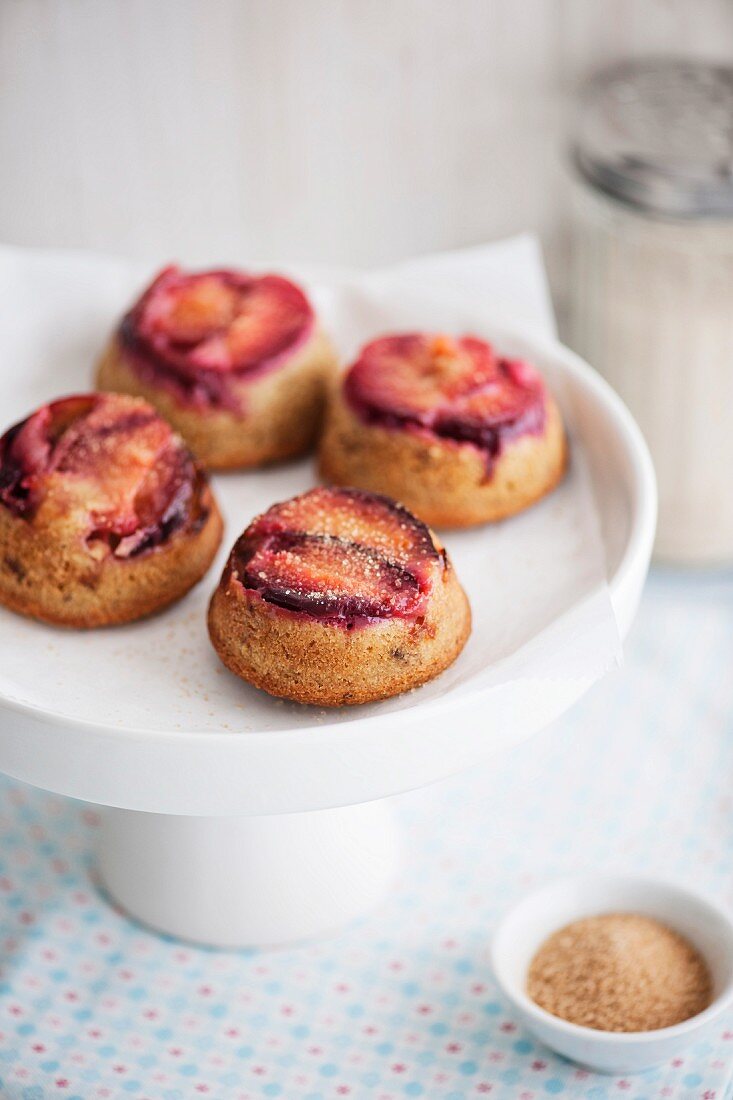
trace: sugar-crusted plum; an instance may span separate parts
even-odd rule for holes
[[[559,411],[539,372],[528,362],[499,356],[489,344],[477,338],[409,333],[385,336],[367,344],[344,376],[333,383],[320,451],[321,472],[328,481],[384,492],[402,501],[428,523],[438,526],[461,527],[502,519],[530,505],[554,488],[565,470],[567,444]]]
[[[256,275],[230,270],[214,270],[190,274],[173,265],[162,271],[122,319],[98,366],[98,388],[144,396],[180,431],[202,463],[214,468],[250,467],[294,456],[310,449],[319,428],[327,382],[335,367],[334,353],[319,326],[312,305],[301,288],[281,275]]]
[[[315,489],[271,508],[252,522],[234,545],[209,609],[209,634],[222,663],[242,678],[276,696],[327,706],[361,703],[393,696],[434,678],[456,660],[470,633],[470,607],[446,553],[431,531],[407,510],[388,498],[358,489]]]
[[[181,439],[147,402],[135,397],[111,394],[91,394],[64,398],[42,407],[6,431],[0,440],[0,602],[16,612],[59,624],[88,627],[124,622],[148,615],[184,595],[206,572],[221,541],[222,521],[206,476]]]

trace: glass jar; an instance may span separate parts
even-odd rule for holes
[[[631,410],[647,439],[656,469],[659,488],[659,521],[655,551],[658,558],[678,564],[703,565],[733,563],[733,69],[684,62],[656,61],[626,65],[596,77],[585,90],[576,134],[573,194],[574,229],[571,274],[570,343],[607,378]]]

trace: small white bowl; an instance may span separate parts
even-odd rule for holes
[[[733,1000],[733,920],[714,903],[683,887],[667,882],[631,876],[594,874],[559,879],[530,894],[509,911],[495,933],[491,947],[491,962],[496,980],[529,1031],[554,1051],[584,1066],[605,1073],[635,1073],[671,1059],[684,1048],[706,1035]],[[660,920],[688,939],[706,959],[713,979],[713,1001],[703,1012],[677,1025],[648,1032],[621,1033],[602,1031],[572,1024],[550,1014],[531,1000],[526,992],[526,976],[533,956],[549,935],[576,919],[609,912],[635,912]]]

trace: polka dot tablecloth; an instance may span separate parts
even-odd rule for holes
[[[396,801],[408,836],[404,872],[381,911],[333,940],[273,953],[207,951],[157,936],[114,912],[95,887],[90,855],[96,819],[93,809],[4,780],[0,789],[0,944],[0,1095],[6,1100],[118,1100],[214,1100],[340,1100],[401,1100],[412,1096],[445,1100],[542,1100],[551,1096],[588,1100],[724,1100],[733,1062],[733,1018],[723,1021],[712,1039],[656,1070],[629,1078],[598,1077],[559,1059],[524,1032],[494,986],[487,964],[487,940],[501,912],[517,895],[551,875],[589,867],[632,869],[688,880],[733,906],[733,706],[730,670],[733,663],[733,578],[695,581],[656,576],[651,581],[627,650],[627,667],[599,684],[571,714],[527,744],[470,775]]]

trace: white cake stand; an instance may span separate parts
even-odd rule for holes
[[[63,632],[0,612],[5,654],[0,682],[0,770],[33,785],[104,806],[97,863],[106,889],[128,912],[155,928],[192,940],[219,946],[276,945],[331,931],[376,904],[397,869],[397,844],[386,796],[429,784],[474,765],[537,731],[574,703],[598,676],[508,678],[485,693],[469,676],[458,682],[447,675],[407,700],[331,713],[279,703],[244,686],[219,666],[205,639],[204,609],[220,563],[194,594],[155,620],[111,631]],[[588,457],[601,522],[611,598],[622,637],[634,618],[649,561],[656,516],[654,476],[644,441],[624,405],[596,374],[559,344],[523,342],[523,349],[548,371],[572,408],[576,444]],[[49,352],[70,306],[62,301],[42,340],[38,321],[21,349],[38,367],[22,379],[8,375],[0,385],[9,418],[60,392],[85,388],[91,346],[59,363]],[[312,484],[312,468],[306,464],[240,479],[222,478],[216,484],[230,520],[226,546],[259,508]],[[491,614],[491,605],[477,581],[470,591],[476,619]]]

